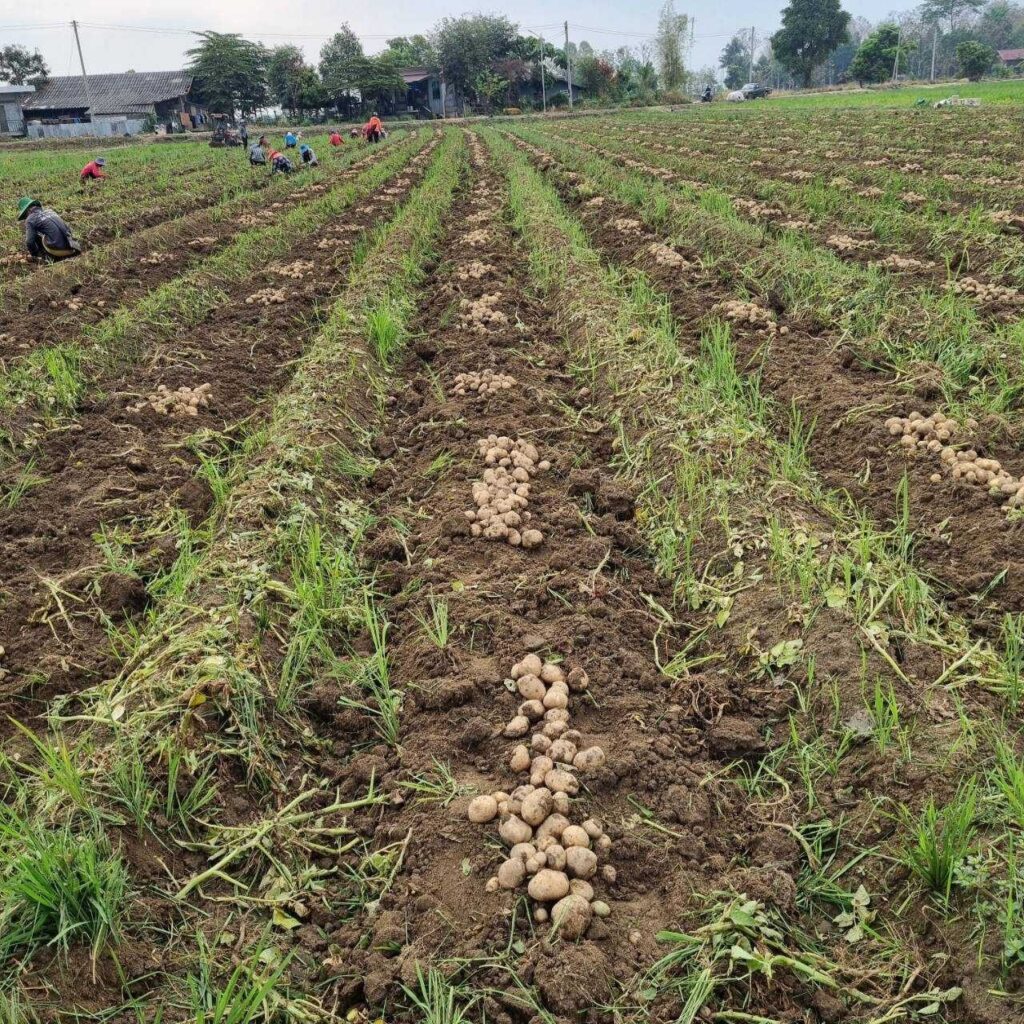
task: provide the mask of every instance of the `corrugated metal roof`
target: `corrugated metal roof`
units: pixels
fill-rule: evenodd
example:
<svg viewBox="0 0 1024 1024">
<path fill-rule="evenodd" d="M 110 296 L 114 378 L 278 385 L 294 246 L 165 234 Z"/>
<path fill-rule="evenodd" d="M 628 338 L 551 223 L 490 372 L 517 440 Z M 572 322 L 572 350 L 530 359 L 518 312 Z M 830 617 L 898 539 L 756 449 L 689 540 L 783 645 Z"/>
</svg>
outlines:
<svg viewBox="0 0 1024 1024">
<path fill-rule="evenodd" d="M 997 51 L 999 58 L 1004 61 L 1024 59 L 1024 49 L 1018 49 L 1009 49 Z"/>
<path fill-rule="evenodd" d="M 148 72 L 92 75 L 88 76 L 89 89 L 93 103 L 91 113 L 99 114 L 127 112 L 187 94 L 192 85 L 193 75 L 186 70 L 166 72 Z M 89 105 L 81 76 L 62 76 L 49 79 L 38 87 L 37 91 L 23 103 L 24 109 L 37 111 L 55 109 L 86 109 Z"/>
<path fill-rule="evenodd" d="M 31 85 L 0 85 L 0 95 L 17 95 L 30 94 L 35 92 L 35 87 Z"/>
</svg>

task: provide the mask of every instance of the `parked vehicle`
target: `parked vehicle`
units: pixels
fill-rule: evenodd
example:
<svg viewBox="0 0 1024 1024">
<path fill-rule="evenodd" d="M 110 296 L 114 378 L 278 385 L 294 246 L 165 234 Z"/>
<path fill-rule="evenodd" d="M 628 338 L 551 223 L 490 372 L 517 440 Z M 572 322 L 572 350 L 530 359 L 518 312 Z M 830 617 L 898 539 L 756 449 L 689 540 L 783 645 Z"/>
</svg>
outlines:
<svg viewBox="0 0 1024 1024">
<path fill-rule="evenodd" d="M 772 92 L 771 88 L 765 85 L 757 83 L 748 83 L 743 86 L 741 90 L 747 100 L 766 97 Z"/>
</svg>

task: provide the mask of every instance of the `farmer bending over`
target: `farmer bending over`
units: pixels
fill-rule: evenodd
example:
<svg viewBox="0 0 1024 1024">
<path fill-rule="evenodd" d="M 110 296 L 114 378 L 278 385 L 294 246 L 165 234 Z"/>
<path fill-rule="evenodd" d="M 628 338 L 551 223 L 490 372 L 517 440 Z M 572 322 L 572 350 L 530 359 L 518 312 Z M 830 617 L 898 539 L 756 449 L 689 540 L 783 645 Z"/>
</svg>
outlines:
<svg viewBox="0 0 1024 1024">
<path fill-rule="evenodd" d="M 300 154 L 303 165 L 310 167 L 319 167 L 318 160 L 315 153 L 308 144 L 303 144 L 300 148 Z"/>
<path fill-rule="evenodd" d="M 364 131 L 368 142 L 375 143 L 379 142 L 382 138 L 383 126 L 376 112 L 374 112 L 365 127 Z"/>
<path fill-rule="evenodd" d="M 290 160 L 281 153 L 277 151 L 270 152 L 271 172 L 273 174 L 279 173 L 288 174 L 294 172 L 294 166 Z"/>
<path fill-rule="evenodd" d="M 18 220 L 26 222 L 25 239 L 27 250 L 34 258 L 50 262 L 71 258 L 80 255 L 82 246 L 73 238 L 70 228 L 53 210 L 43 207 L 39 201 L 24 196 L 18 203 Z"/>
<path fill-rule="evenodd" d="M 285 148 L 295 148 L 297 144 L 297 136 L 292 132 L 290 131 L 285 134 Z"/>
<path fill-rule="evenodd" d="M 102 169 L 105 165 L 105 159 L 100 156 L 86 165 L 80 172 L 80 181 L 84 183 L 89 180 L 94 180 L 106 178 L 107 176 Z"/>
<path fill-rule="evenodd" d="M 267 158 L 263 147 L 259 141 L 251 145 L 248 152 L 249 160 L 251 166 L 261 166 L 266 164 Z"/>
<path fill-rule="evenodd" d="M 336 128 L 331 134 L 329 138 L 329 142 L 332 147 L 343 146 L 343 139 Z"/>
</svg>

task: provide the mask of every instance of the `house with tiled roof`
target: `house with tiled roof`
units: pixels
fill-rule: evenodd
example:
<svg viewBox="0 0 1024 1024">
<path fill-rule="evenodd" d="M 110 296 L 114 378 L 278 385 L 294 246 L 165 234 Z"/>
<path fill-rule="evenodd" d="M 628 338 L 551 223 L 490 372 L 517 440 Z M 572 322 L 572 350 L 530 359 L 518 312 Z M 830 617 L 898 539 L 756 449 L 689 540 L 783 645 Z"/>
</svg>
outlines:
<svg viewBox="0 0 1024 1024">
<path fill-rule="evenodd" d="M 22 110 L 27 134 L 31 137 L 72 136 L 80 135 L 117 136 L 137 133 L 156 124 L 170 125 L 176 130 L 193 126 L 206 113 L 193 96 L 193 74 L 183 70 L 166 72 L 133 72 L 79 76 L 58 76 L 36 84 L 35 91 L 22 101 Z"/>
<path fill-rule="evenodd" d="M 1016 49 L 997 50 L 998 58 L 1003 66 L 1013 68 L 1020 67 L 1024 61 L 1024 49 Z"/>
</svg>

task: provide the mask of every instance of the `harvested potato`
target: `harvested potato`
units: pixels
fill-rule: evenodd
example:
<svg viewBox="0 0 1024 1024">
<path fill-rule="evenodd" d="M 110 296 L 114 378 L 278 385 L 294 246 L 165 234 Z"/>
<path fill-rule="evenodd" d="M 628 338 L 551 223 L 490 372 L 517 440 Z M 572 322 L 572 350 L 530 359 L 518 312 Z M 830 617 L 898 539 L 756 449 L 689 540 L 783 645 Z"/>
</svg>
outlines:
<svg viewBox="0 0 1024 1024">
<path fill-rule="evenodd" d="M 597 856 L 593 851 L 581 846 L 571 846 L 566 851 L 566 869 L 571 877 L 589 879 L 596 874 L 598 865 Z"/>
<path fill-rule="evenodd" d="M 528 895 L 539 902 L 553 902 L 561 899 L 569 894 L 569 879 L 565 873 L 548 868 L 543 868 L 537 872 L 530 881 L 528 888 Z"/>
<path fill-rule="evenodd" d="M 494 819 L 498 813 L 498 803 L 492 795 L 481 795 L 476 797 L 470 802 L 467 813 L 468 820 L 475 823 L 485 823 Z"/>
<path fill-rule="evenodd" d="M 497 876 L 500 887 L 506 889 L 515 889 L 524 882 L 526 875 L 526 869 L 524 859 L 519 857 L 511 857 L 499 866 Z"/>
<path fill-rule="evenodd" d="M 583 936 L 590 924 L 592 913 L 591 905 L 582 896 L 570 893 L 556 903 L 551 912 L 552 927 L 563 939 L 574 940 Z"/>
<path fill-rule="evenodd" d="M 500 824 L 499 833 L 502 839 L 511 846 L 529 841 L 533 836 L 533 829 L 521 819 L 513 814 Z"/>
</svg>

